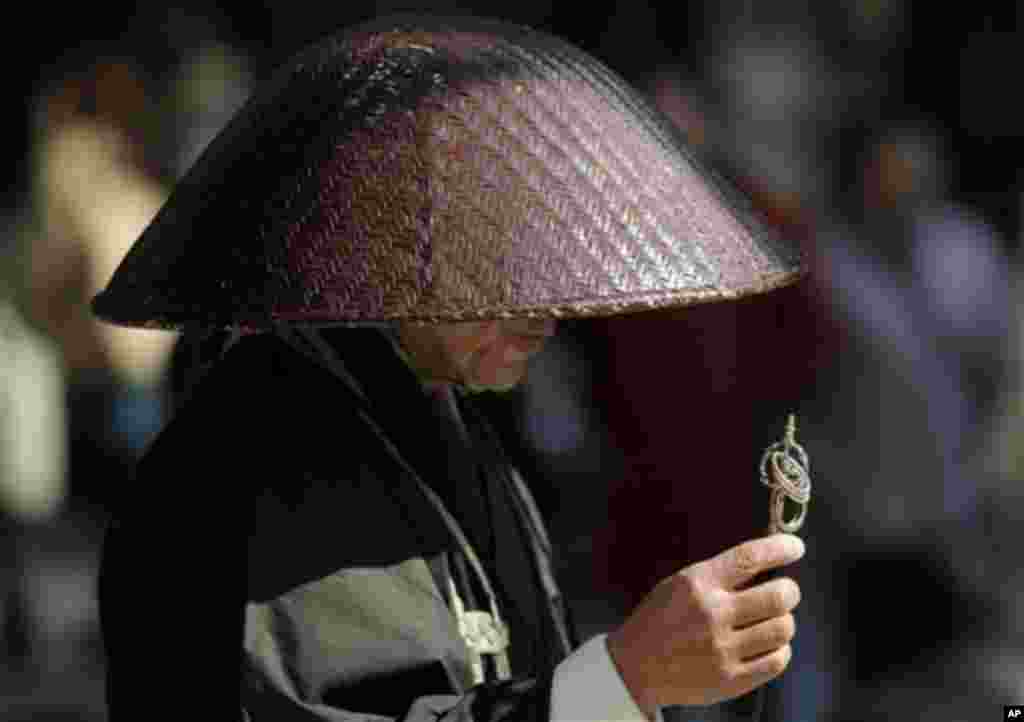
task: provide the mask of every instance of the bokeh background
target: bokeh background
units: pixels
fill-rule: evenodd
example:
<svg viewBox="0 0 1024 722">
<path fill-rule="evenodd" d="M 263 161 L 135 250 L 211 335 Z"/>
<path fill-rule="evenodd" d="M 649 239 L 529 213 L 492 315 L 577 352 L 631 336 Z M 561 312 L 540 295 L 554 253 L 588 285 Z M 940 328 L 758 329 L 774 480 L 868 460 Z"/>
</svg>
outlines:
<svg viewBox="0 0 1024 722">
<path fill-rule="evenodd" d="M 333 29 L 395 9 L 498 16 L 555 33 L 592 52 L 642 90 L 677 122 L 702 157 L 747 190 L 765 219 L 803 245 L 812 271 L 807 280 L 768 299 L 564 325 L 520 392 L 487 400 L 534 485 L 561 552 L 563 582 L 585 636 L 610 628 L 662 576 L 760 532 L 766 524 L 767 492 L 756 483 L 759 451 L 780 436 L 786 413 L 799 413 L 798 437 L 811 454 L 815 493 L 805 531 L 809 552 L 795 573 L 804 591 L 793 665 L 766 695 L 766 720 L 993 720 L 1003 704 L 1024 703 L 1024 621 L 1020 521 L 1024 516 L 1020 260 L 1024 126 L 1019 95 L 1021 5 L 1010 2 L 939 4 L 908 0 L 617 2 L 557 5 L 541 0 L 416 4 L 311 1 L 49 4 L 22 6 L 3 49 L 6 122 L 0 218 L 0 720 L 103 720 L 103 651 L 94 592 L 103 532 L 119 489 L 132 482 L 132 465 L 173 411 L 179 394 L 172 333 L 116 330 L 91 320 L 87 305 L 180 176 L 261 79 L 294 51 Z M 186 590 L 188 573 L 167 576 L 167 589 L 139 589 L 138 631 L 165 645 L 146 610 L 146 596 Z M 743 708 L 672 709 L 674 720 L 745 719 Z M 186 479 L 201 505 L 204 479 Z"/>
</svg>

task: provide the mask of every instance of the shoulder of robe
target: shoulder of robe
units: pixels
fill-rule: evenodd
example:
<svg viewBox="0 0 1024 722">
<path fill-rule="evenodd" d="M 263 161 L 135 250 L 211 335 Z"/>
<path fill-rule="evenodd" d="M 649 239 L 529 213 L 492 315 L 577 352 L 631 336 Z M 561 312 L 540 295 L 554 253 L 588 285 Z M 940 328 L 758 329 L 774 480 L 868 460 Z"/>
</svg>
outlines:
<svg viewBox="0 0 1024 722">
<path fill-rule="evenodd" d="M 201 552 L 198 557 L 245 553 L 249 560 L 249 599 L 265 599 L 348 566 L 381 566 L 440 551 L 451 541 L 442 521 L 413 482 L 397 466 L 371 428 L 359 416 L 345 387 L 328 372 L 273 338 L 253 337 L 240 342 L 210 371 L 190 399 L 155 442 L 141 462 L 123 516 L 135 530 L 132 538 L 168 537 Z"/>
<path fill-rule="evenodd" d="M 292 479 L 317 475 L 321 467 L 330 466 L 333 477 L 345 476 L 346 467 L 354 471 L 360 465 L 356 455 L 341 452 L 354 447 L 365 448 L 369 433 L 355 411 L 346 392 L 331 375 L 274 338 L 254 336 L 237 343 L 205 377 L 190 398 L 151 445 L 139 463 L 133 487 L 122 498 L 128 508 L 158 504 L 167 508 L 194 507 L 197 503 L 212 512 L 241 511 L 251 500 L 293 484 Z"/>
</svg>

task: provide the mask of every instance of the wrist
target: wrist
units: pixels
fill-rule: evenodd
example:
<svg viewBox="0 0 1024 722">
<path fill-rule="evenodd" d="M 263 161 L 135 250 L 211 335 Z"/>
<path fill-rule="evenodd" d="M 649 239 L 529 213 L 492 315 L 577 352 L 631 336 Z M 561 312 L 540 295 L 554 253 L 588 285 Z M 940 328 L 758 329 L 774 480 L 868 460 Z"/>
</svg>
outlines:
<svg viewBox="0 0 1024 722">
<path fill-rule="evenodd" d="M 649 720 L 658 720 L 658 707 L 644 683 L 639 661 L 635 659 L 629 643 L 622 638 L 621 627 L 606 636 L 605 642 L 608 653 L 612 663 L 637 707 L 642 711 Z"/>
</svg>

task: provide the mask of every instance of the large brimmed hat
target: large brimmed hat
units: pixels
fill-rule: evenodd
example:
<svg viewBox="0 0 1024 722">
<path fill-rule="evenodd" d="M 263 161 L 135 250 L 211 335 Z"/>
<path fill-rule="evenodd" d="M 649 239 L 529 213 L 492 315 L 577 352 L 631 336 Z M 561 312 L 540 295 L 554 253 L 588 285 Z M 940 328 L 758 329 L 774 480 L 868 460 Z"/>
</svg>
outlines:
<svg viewBox="0 0 1024 722">
<path fill-rule="evenodd" d="M 495 21 L 401 16 L 375 21 L 327 39 L 288 62 L 214 140 L 122 262 L 107 288 L 94 299 L 94 311 L 108 322 L 169 329 L 190 326 L 268 328 L 280 323 L 371 323 L 407 319 L 433 322 L 522 317 L 576 317 L 606 315 L 740 297 L 785 285 L 798 277 L 799 255 L 755 220 L 742 197 L 698 162 L 671 123 L 600 62 L 560 40 L 527 28 Z"/>
</svg>

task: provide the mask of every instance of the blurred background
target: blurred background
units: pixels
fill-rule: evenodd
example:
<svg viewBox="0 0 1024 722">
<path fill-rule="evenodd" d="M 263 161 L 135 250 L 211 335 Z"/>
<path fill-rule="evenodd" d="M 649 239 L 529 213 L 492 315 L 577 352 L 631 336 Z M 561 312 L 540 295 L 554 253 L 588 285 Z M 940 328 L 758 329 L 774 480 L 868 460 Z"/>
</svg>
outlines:
<svg viewBox="0 0 1024 722">
<path fill-rule="evenodd" d="M 296 50 L 331 30 L 392 10 L 482 14 L 522 22 L 564 37 L 603 59 L 676 120 L 700 156 L 744 187 L 766 220 L 802 244 L 812 267 L 807 281 L 767 297 L 732 304 L 566 324 L 519 393 L 489 401 L 534 485 L 562 555 L 563 582 L 585 637 L 609 628 L 666 574 L 761 532 L 767 522 L 767 491 L 756 483 L 760 450 L 780 437 L 787 412 L 799 414 L 798 438 L 811 454 L 814 497 L 805 531 L 809 552 L 795 573 L 804 590 L 793 664 L 766 696 L 767 720 L 994 719 L 1002 704 L 1024 703 L 1024 618 L 1019 519 L 1024 518 L 1020 261 L 1024 120 L 1016 94 L 1021 36 L 1019 3 L 930 4 L 908 0 L 615 2 L 579 7 L 540 0 L 416 4 L 198 1 L 180 3 L 25 6 L 21 42 L 4 43 L 8 108 L 0 219 L 0 648 L 0 720 L 104 720 L 103 655 L 94 590 L 103 528 L 135 462 L 174 409 L 173 333 L 118 330 L 93 321 L 86 306 L 185 170 L 261 79 Z M 674 720 L 746 719 L 743 709 L 672 709 Z M 139 606 L 140 634 L 147 625 L 144 595 Z"/>
</svg>

